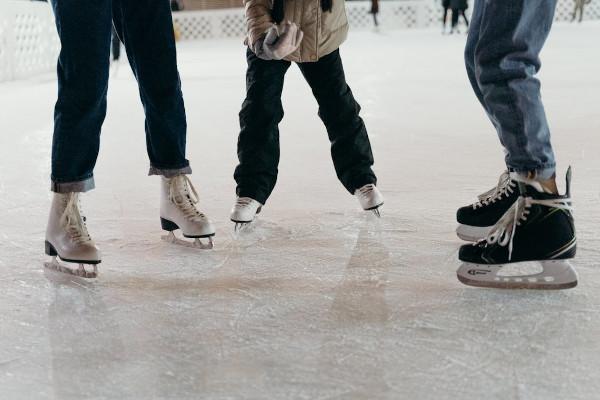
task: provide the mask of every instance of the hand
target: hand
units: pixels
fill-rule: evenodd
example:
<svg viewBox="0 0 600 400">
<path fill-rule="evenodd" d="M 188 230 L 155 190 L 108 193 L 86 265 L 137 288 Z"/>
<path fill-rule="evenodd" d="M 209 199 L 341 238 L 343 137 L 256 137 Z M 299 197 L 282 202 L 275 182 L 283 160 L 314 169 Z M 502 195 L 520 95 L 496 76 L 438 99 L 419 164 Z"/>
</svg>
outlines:
<svg viewBox="0 0 600 400">
<path fill-rule="evenodd" d="M 266 34 L 264 38 L 256 42 L 252 49 L 259 58 L 266 60 L 280 60 L 295 52 L 300 45 L 303 38 L 303 33 L 296 24 L 288 21 L 287 21 L 279 26 L 273 25 Z"/>
</svg>

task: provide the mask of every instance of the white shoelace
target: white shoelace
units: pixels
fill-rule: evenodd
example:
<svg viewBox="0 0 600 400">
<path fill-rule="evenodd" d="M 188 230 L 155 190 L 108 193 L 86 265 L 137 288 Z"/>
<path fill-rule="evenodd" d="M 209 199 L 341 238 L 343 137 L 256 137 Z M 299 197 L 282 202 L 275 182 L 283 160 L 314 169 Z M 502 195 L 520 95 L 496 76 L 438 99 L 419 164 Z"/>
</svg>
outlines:
<svg viewBox="0 0 600 400">
<path fill-rule="evenodd" d="M 82 244 L 88 243 L 92 240 L 89 234 L 85 223 L 86 219 L 82 213 L 79 201 L 79 193 L 72 193 L 69 197 L 64 211 L 60 219 L 60 223 L 65 226 L 67 231 L 75 243 Z"/>
<path fill-rule="evenodd" d="M 368 197 L 373 191 L 375 187 L 376 186 L 372 184 L 368 184 L 358 189 L 359 192 L 362 197 Z"/>
<path fill-rule="evenodd" d="M 497 186 L 482 194 L 478 196 L 479 201 L 472 205 L 473 209 L 476 209 L 493 203 L 514 192 L 517 185 L 510 177 L 509 171 L 504 171 L 501 175 L 498 182 Z"/>
<path fill-rule="evenodd" d="M 547 200 L 541 200 L 520 196 L 513 205 L 494 226 L 485 240 L 490 245 L 497 244 L 504 247 L 508 245 L 509 255 L 508 259 L 512 260 L 513 245 L 513 241 L 517 226 L 521 225 L 521 221 L 526 221 L 532 205 L 536 204 L 569 211 L 573 211 L 570 198 L 562 198 Z"/>
<path fill-rule="evenodd" d="M 199 197 L 190 179 L 185 175 L 180 175 L 170 179 L 169 185 L 169 200 L 174 203 L 183 214 L 185 218 L 194 221 L 202 220 L 205 216 L 195 206 L 199 201 Z"/>
<path fill-rule="evenodd" d="M 238 197 L 236 201 L 235 208 L 245 208 L 251 205 L 252 204 L 254 200 L 252 198 L 246 197 Z"/>
</svg>

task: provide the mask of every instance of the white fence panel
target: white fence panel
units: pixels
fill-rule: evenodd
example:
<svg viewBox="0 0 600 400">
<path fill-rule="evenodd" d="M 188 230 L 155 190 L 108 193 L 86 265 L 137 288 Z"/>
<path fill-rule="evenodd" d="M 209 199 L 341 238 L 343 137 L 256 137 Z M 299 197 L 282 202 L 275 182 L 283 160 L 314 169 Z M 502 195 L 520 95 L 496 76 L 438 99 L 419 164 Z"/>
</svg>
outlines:
<svg viewBox="0 0 600 400">
<path fill-rule="evenodd" d="M 54 70 L 60 46 L 50 6 L 46 3 L 20 0 L 0 0 L 0 81 L 19 79 Z M 222 10 L 178 12 L 173 15 L 174 24 L 181 40 L 196 40 L 216 38 L 242 38 L 245 30 L 243 8 Z M 406 29 L 436 27 L 441 25 L 441 0 L 391 0 L 380 2 L 380 11 L 379 18 L 381 29 Z M 352 30 L 373 29 L 373 19 L 369 13 L 371 1 L 348 1 L 345 5 Z M 574 0 L 559 0 L 555 20 L 562 21 L 571 20 Z M 585 20 L 600 19 L 600 0 L 592 0 L 591 4 L 587 5 Z"/>
<path fill-rule="evenodd" d="M 39 2 L 11 1 L 2 0 L 0 4 L 0 81 L 23 78 L 51 70 L 55 67 L 60 46 L 51 9 L 48 4 Z"/>
</svg>

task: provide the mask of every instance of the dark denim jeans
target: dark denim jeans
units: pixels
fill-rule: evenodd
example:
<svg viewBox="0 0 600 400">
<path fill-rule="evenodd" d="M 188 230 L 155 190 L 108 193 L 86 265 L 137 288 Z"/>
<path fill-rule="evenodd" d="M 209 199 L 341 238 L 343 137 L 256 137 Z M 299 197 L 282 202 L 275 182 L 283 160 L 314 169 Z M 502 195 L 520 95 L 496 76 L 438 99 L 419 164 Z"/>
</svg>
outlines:
<svg viewBox="0 0 600 400">
<path fill-rule="evenodd" d="M 150 160 L 150 174 L 159 174 L 167 176 L 192 172 L 185 157 L 186 133 L 186 118 L 176 60 L 176 50 L 169 1 L 141 0 L 52 0 L 58 32 L 62 46 L 58 62 L 58 98 L 55 108 L 55 122 L 52 152 L 52 191 L 59 192 L 86 191 L 94 187 L 93 172 L 99 149 L 101 128 L 105 117 L 110 62 L 111 32 L 113 24 L 125 46 L 131 67 L 138 81 L 140 95 L 146 115 L 145 125 L 147 148 Z"/>
<path fill-rule="evenodd" d="M 285 61 L 266 61 L 257 57 L 249 48 L 247 54 L 247 94 L 239 115 L 241 129 L 238 140 L 238 152 L 239 164 L 235 170 L 234 177 L 237 183 L 237 195 L 241 197 L 251 197 L 264 205 L 276 184 L 280 152 L 278 126 L 284 115 L 281 99 L 285 74 L 292 63 Z M 374 161 L 366 128 L 362 119 L 359 115 L 360 108 L 346 82 L 339 49 L 315 62 L 299 63 L 299 68 L 310 86 L 319 106 L 319 115 L 326 127 L 331 144 L 331 153 L 338 178 L 350 193 L 366 184 L 376 183 L 376 177 L 371 168 Z"/>
<path fill-rule="evenodd" d="M 498 132 L 500 140 L 506 151 L 506 163 L 509 169 L 522 173 L 534 173 L 541 179 L 551 178 L 555 171 L 555 161 L 550 139 L 550 132 L 540 94 L 540 83 L 535 77 L 541 66 L 539 54 L 551 29 L 557 0 L 476 0 L 465 52 L 465 59 L 469 78 L 476 94 Z"/>
</svg>

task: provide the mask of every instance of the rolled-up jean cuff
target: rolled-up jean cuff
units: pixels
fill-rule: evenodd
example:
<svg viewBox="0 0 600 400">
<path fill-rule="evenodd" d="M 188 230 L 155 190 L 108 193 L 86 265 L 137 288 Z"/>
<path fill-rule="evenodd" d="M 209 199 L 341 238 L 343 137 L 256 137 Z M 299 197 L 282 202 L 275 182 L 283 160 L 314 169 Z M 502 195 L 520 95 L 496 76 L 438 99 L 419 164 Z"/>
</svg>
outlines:
<svg viewBox="0 0 600 400">
<path fill-rule="evenodd" d="M 53 180 L 51 182 L 51 191 L 57 193 L 85 192 L 89 191 L 95 188 L 94 178 L 92 177 L 80 181 L 66 182 L 57 182 Z"/>
<path fill-rule="evenodd" d="M 187 174 L 191 174 L 192 170 L 189 165 L 183 168 L 173 169 L 163 169 L 152 166 L 150 166 L 148 174 L 149 176 L 156 175 L 161 175 L 167 178 L 171 178 L 178 175 Z"/>
<path fill-rule="evenodd" d="M 550 167 L 546 167 L 535 169 L 509 168 L 518 174 L 532 178 L 530 179 L 547 180 L 553 178 L 556 173 L 556 169 L 554 165 Z"/>
</svg>

